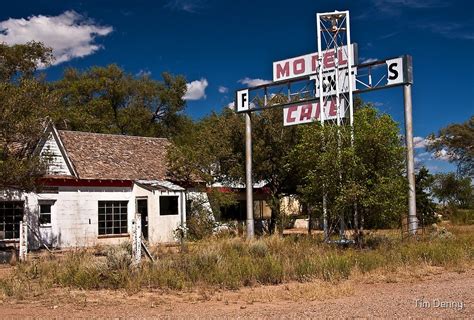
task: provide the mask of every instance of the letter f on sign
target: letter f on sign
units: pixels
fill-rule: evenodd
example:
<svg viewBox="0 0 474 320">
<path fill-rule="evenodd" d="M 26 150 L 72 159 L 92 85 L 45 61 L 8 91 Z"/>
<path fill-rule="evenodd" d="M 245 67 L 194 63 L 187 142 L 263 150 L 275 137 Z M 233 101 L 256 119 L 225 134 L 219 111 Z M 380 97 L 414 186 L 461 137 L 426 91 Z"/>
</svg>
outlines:
<svg viewBox="0 0 474 320">
<path fill-rule="evenodd" d="M 249 94 L 248 89 L 243 89 L 245 90 L 241 90 L 237 91 L 236 98 L 237 112 L 248 111 L 249 109 L 248 92 Z"/>
</svg>

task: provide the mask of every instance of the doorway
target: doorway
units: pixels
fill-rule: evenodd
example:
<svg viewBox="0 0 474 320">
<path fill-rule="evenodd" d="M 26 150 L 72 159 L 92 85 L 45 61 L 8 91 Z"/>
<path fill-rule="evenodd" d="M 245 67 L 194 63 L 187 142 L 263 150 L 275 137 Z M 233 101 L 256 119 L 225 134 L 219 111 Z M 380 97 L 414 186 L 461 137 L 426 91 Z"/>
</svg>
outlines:
<svg viewBox="0 0 474 320">
<path fill-rule="evenodd" d="M 141 222 L 143 239 L 148 241 L 148 203 L 147 198 L 140 198 L 136 200 L 137 204 L 137 210 L 141 215 Z"/>
</svg>

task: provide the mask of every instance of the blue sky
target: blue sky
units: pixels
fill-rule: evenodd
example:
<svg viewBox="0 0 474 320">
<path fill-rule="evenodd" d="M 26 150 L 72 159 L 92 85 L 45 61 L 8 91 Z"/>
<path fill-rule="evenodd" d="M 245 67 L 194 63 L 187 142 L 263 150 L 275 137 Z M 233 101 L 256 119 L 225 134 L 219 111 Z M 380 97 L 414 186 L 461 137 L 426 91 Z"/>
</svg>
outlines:
<svg viewBox="0 0 474 320">
<path fill-rule="evenodd" d="M 316 51 L 315 13 L 349 9 L 351 16 L 352 40 L 359 45 L 359 60 L 380 59 L 407 54 L 413 55 L 414 74 L 413 101 L 414 135 L 421 138 L 450 123 L 466 121 L 474 112 L 474 65 L 472 61 L 474 50 L 474 4 L 470 1 L 363 0 L 359 1 L 222 1 L 211 0 L 135 1 L 108 0 L 84 1 L 32 0 L 3 2 L 0 14 L 0 41 L 12 43 L 34 39 L 46 41 L 55 49 L 57 64 L 45 70 L 50 80 L 58 78 L 66 66 L 82 68 L 116 63 L 133 74 L 146 73 L 158 80 L 162 71 L 185 75 L 191 87 L 188 97 L 187 113 L 196 118 L 222 108 L 232 101 L 234 89 L 272 78 L 272 62 Z M 401 87 L 362 95 L 364 100 L 374 102 L 379 109 L 390 114 L 403 125 L 403 96 Z M 417 148 L 417 159 L 424 162 L 433 171 L 444 171 L 454 169 L 445 161 L 434 160 L 421 148 Z M 418 146 L 423 146 L 423 140 L 417 137 Z"/>
</svg>

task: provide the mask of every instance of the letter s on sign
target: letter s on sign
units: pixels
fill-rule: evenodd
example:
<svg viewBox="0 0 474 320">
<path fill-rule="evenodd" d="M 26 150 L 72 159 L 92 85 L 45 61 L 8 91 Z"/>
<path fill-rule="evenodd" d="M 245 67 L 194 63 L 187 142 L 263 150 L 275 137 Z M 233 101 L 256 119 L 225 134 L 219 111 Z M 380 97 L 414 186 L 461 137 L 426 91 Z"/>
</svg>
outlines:
<svg viewBox="0 0 474 320">
<path fill-rule="evenodd" d="M 402 84 L 404 79 L 403 74 L 403 58 L 394 58 L 396 59 L 386 60 L 387 68 L 387 85 Z"/>
</svg>

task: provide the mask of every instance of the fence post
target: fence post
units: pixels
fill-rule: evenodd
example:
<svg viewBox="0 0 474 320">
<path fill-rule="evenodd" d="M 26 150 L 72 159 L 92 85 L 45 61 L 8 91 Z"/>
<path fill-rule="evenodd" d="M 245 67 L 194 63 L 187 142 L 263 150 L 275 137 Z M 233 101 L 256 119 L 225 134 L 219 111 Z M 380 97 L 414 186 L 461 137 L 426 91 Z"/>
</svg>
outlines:
<svg viewBox="0 0 474 320">
<path fill-rule="evenodd" d="M 28 244 L 27 235 L 27 223 L 22 221 L 20 221 L 20 227 L 19 256 L 19 260 L 22 261 L 26 261 L 27 259 Z"/>
<path fill-rule="evenodd" d="M 141 214 L 136 212 L 135 217 L 135 218 L 132 222 L 132 264 L 136 266 L 140 265 L 141 257 L 141 240 L 142 236 L 141 227 Z"/>
</svg>

